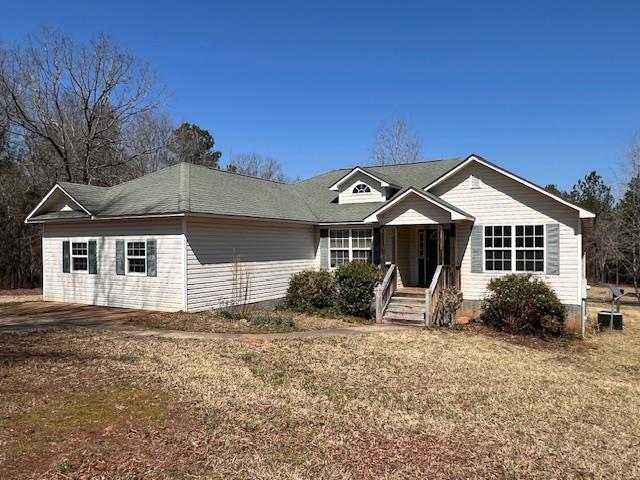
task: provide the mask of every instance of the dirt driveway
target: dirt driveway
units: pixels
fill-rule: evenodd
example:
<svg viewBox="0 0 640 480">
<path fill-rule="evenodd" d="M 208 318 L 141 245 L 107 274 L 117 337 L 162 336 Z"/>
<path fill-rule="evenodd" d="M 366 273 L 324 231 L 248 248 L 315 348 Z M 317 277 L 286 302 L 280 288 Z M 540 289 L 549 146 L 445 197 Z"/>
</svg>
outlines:
<svg viewBox="0 0 640 480">
<path fill-rule="evenodd" d="M 81 327 L 113 331 L 139 336 L 150 336 L 177 339 L 221 340 L 262 339 L 322 337 L 341 335 L 349 336 L 399 331 L 414 328 L 400 325 L 368 325 L 310 331 L 273 333 L 218 333 L 192 332 L 159 328 L 149 328 L 133 324 L 128 320 L 134 317 L 148 315 L 151 311 L 51 302 L 27 302 L 22 304 L 0 307 L 0 333 L 36 331 L 56 327 Z"/>
<path fill-rule="evenodd" d="M 129 318 L 146 314 L 150 312 L 138 310 L 52 302 L 26 302 L 21 304 L 5 306 L 0 305 L 0 333 L 7 332 L 38 330 L 43 328 L 77 326 L 82 327 L 105 327 L 110 328 L 125 325 Z"/>
</svg>

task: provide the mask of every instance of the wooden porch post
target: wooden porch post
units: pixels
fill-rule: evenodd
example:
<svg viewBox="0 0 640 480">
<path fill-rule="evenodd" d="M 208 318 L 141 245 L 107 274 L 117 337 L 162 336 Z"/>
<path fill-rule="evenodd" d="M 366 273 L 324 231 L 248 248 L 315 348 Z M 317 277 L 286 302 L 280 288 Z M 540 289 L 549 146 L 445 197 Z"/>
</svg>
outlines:
<svg viewBox="0 0 640 480">
<path fill-rule="evenodd" d="M 380 240 L 379 245 L 380 251 L 379 253 L 380 265 L 385 273 L 386 272 L 385 245 L 385 227 L 381 225 L 380 228 Z"/>
<path fill-rule="evenodd" d="M 437 227 L 438 249 L 438 263 L 439 265 L 443 265 L 444 259 L 444 230 L 442 224 L 438 224 Z"/>
<path fill-rule="evenodd" d="M 457 230 L 456 225 L 452 223 L 450 226 L 450 240 L 451 244 L 450 249 L 450 262 L 453 275 L 454 283 L 454 288 L 460 289 L 458 272 L 457 255 Z"/>
<path fill-rule="evenodd" d="M 394 242 L 393 249 L 393 263 L 397 265 L 397 251 L 398 237 L 397 226 L 394 226 L 394 239 L 393 244 Z"/>
</svg>

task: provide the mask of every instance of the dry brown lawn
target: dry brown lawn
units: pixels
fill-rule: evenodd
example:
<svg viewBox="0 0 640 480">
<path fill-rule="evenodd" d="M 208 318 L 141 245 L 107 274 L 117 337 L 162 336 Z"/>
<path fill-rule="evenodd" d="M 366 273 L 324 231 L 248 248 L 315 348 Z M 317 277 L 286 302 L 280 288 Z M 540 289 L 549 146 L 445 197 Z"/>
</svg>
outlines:
<svg viewBox="0 0 640 480">
<path fill-rule="evenodd" d="M 283 310 L 274 312 L 265 310 L 255 310 L 248 313 L 246 318 L 236 319 L 225 318 L 219 314 L 213 314 L 209 312 L 193 313 L 179 312 L 163 313 L 151 313 L 147 315 L 137 316 L 130 319 L 130 323 L 151 328 L 161 328 L 195 332 L 244 334 L 259 333 L 278 333 L 352 327 L 350 326 L 362 325 L 363 320 L 349 317 L 339 318 L 329 318 Z M 279 317 L 293 320 L 293 324 L 254 324 L 250 321 L 253 316 L 257 316 L 275 318 Z"/>
<path fill-rule="evenodd" d="M 472 328 L 461 331 L 433 329 L 365 336 L 246 342 L 208 342 L 135 337 L 75 329 L 33 333 L 0 335 L 0 478 L 325 478 L 638 478 L 640 474 L 640 308 L 624 307 L 627 329 L 623 332 L 604 333 L 579 342 L 523 340 Z"/>
</svg>

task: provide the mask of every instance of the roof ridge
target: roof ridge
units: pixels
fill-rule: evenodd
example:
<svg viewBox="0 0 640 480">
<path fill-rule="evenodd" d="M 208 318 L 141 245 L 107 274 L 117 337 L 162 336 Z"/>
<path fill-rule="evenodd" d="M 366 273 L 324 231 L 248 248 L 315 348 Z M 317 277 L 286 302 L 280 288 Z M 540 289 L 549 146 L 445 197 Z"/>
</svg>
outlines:
<svg viewBox="0 0 640 480">
<path fill-rule="evenodd" d="M 395 167 L 400 167 L 408 165 L 424 164 L 429 163 L 457 160 L 463 160 L 463 157 L 452 157 L 450 158 L 439 159 L 427 160 L 422 160 L 413 162 L 401 163 L 390 164 L 374 165 L 368 165 L 365 167 L 360 168 L 372 168 Z"/>
<path fill-rule="evenodd" d="M 180 173 L 178 195 L 179 195 L 178 202 L 178 209 L 182 212 L 190 212 L 190 174 L 191 170 L 190 166 L 191 164 L 184 162 L 180 162 L 179 175 Z"/>
<path fill-rule="evenodd" d="M 239 176 L 263 181 L 270 182 L 281 185 L 289 185 L 287 182 L 270 179 L 260 177 L 252 175 L 237 172 L 233 172 L 228 170 L 224 170 L 220 168 L 212 168 L 202 165 L 195 164 L 188 162 L 181 162 L 186 163 L 192 166 L 201 168 L 205 169 L 209 171 L 217 172 Z"/>
<path fill-rule="evenodd" d="M 56 185 L 57 184 L 61 186 L 66 185 L 70 185 L 84 187 L 107 189 L 111 188 L 111 187 L 96 185 L 90 185 L 82 183 L 63 181 L 56 181 Z"/>
</svg>

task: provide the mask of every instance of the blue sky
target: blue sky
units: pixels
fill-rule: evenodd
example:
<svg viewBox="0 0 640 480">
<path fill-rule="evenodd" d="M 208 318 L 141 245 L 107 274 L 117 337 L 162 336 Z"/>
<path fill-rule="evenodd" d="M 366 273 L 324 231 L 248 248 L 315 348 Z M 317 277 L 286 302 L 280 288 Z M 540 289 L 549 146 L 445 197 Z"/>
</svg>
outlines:
<svg viewBox="0 0 640 480">
<path fill-rule="evenodd" d="M 83 2 L 22 1 L 4 3 L 0 20 L 0 39 L 12 44 L 45 24 L 83 42 L 101 30 L 138 58 L 149 62 L 173 95 L 168 108 L 175 120 L 194 122 L 212 132 L 226 160 L 233 153 L 254 151 L 280 159 L 288 175 L 306 177 L 329 169 L 368 163 L 376 129 L 384 121 L 399 115 L 411 123 L 422 140 L 425 159 L 464 156 L 473 152 L 543 185 L 552 182 L 567 188 L 593 168 L 613 180 L 611 169 L 621 158 L 633 132 L 640 129 L 640 74 L 638 25 L 640 2 L 606 1 L 332 2 L 175 2 Z"/>
</svg>

